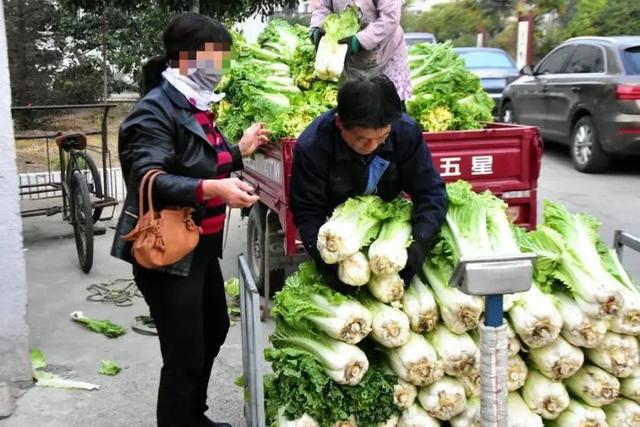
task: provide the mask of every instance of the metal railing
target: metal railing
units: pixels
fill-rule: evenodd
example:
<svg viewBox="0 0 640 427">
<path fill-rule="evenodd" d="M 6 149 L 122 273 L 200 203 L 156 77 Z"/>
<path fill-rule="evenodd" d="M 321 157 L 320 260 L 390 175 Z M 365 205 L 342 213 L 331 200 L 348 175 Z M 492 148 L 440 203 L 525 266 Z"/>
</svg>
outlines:
<svg viewBox="0 0 640 427">
<path fill-rule="evenodd" d="M 263 377 L 263 360 L 261 339 L 260 296 L 244 255 L 238 255 L 238 273 L 240 285 L 241 334 L 242 338 L 243 375 L 245 391 L 244 415 L 248 427 L 265 427 L 265 419 Z"/>
<path fill-rule="evenodd" d="M 613 246 L 621 262 L 623 255 L 623 250 L 625 246 L 630 248 L 635 251 L 640 253 L 640 238 L 632 235 L 621 230 L 615 230 L 614 235 L 614 239 Z"/>
</svg>

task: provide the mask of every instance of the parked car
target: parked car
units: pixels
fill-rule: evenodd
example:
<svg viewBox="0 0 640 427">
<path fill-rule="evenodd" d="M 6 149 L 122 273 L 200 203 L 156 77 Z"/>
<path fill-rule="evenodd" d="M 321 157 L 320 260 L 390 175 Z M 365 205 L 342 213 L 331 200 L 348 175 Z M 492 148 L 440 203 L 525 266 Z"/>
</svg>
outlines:
<svg viewBox="0 0 640 427">
<path fill-rule="evenodd" d="M 569 145 L 573 164 L 576 169 L 585 172 L 596 172 L 606 170 L 615 155 L 640 154 L 640 36 L 621 36 L 617 37 L 581 37 L 568 40 L 552 51 L 534 67 L 525 66 L 522 71 L 523 76 L 511 84 L 504 92 L 501 104 L 501 121 L 538 126 L 544 139 Z"/>
<path fill-rule="evenodd" d="M 466 47 L 464 48 L 454 48 L 454 50 L 465 62 L 467 68 L 481 79 L 481 83 L 484 89 L 494 101 L 496 106 L 493 114 L 497 116 L 498 111 L 503 92 L 508 85 L 519 77 L 519 72 L 515 63 L 508 53 L 502 49 L 492 48 Z"/>
<path fill-rule="evenodd" d="M 434 34 L 427 32 L 410 32 L 405 34 L 405 42 L 407 46 L 409 46 L 420 43 L 428 43 L 433 44 L 438 42 Z"/>
</svg>

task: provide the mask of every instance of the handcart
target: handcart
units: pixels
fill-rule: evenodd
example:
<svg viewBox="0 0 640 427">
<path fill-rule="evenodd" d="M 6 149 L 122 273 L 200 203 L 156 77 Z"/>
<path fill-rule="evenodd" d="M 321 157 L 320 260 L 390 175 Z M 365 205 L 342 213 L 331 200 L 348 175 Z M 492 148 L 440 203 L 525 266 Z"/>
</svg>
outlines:
<svg viewBox="0 0 640 427">
<path fill-rule="evenodd" d="M 16 140 L 25 139 L 40 139 L 45 141 L 46 147 L 47 170 L 39 175 L 45 176 L 44 181 L 19 185 L 21 198 L 36 199 L 52 199 L 60 197 L 60 204 L 21 210 L 22 217 L 49 216 L 61 213 L 63 220 L 70 223 L 74 230 L 74 235 L 79 262 L 83 272 L 88 273 L 93 266 L 93 243 L 94 235 L 104 234 L 106 229 L 97 225 L 97 221 L 107 221 L 113 218 L 117 201 L 115 176 L 111 173 L 111 155 L 108 142 L 108 112 L 116 104 L 86 104 L 82 105 L 39 106 L 13 107 L 12 111 L 102 110 L 101 128 L 97 130 L 48 133 L 44 135 L 16 137 Z M 87 135 L 101 135 L 101 142 L 99 146 L 89 145 L 87 139 Z M 57 149 L 60 167 L 52 167 L 52 154 Z M 100 161 L 101 170 L 96 164 L 94 157 Z"/>
</svg>

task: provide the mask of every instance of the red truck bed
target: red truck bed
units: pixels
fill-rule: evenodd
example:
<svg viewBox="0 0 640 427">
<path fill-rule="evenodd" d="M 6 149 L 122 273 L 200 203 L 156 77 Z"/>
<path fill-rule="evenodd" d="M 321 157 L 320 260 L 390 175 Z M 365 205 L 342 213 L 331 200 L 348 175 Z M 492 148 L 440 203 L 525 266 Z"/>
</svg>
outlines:
<svg viewBox="0 0 640 427">
<path fill-rule="evenodd" d="M 536 225 L 537 180 L 539 175 L 542 146 L 537 127 L 501 124 L 487 124 L 486 129 L 467 131 L 453 131 L 424 134 L 424 139 L 431 151 L 434 161 L 445 181 L 450 182 L 460 179 L 468 180 L 476 191 L 490 190 L 508 203 L 510 212 L 516 223 L 531 229 Z M 291 212 L 288 208 L 288 197 L 295 140 L 283 140 L 280 144 L 267 146 L 261 153 L 256 153 L 255 158 L 245 162 L 245 169 L 238 175 L 253 186 L 262 203 L 277 214 L 284 234 L 284 253 L 289 256 L 298 253 L 302 250 L 297 238 L 297 231 L 293 223 Z"/>
</svg>

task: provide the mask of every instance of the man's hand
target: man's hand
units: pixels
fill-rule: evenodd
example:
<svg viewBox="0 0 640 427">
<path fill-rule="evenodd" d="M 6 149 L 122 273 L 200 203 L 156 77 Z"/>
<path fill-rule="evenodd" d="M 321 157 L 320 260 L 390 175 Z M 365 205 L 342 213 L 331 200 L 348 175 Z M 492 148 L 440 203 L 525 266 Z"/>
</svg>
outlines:
<svg viewBox="0 0 640 427">
<path fill-rule="evenodd" d="M 256 123 L 245 130 L 238 144 L 241 154 L 244 157 L 251 155 L 259 147 L 267 143 L 269 139 L 268 138 L 271 132 L 265 128 L 263 123 Z"/>
<path fill-rule="evenodd" d="M 424 275 L 423 267 L 430 244 L 427 242 L 418 240 L 414 240 L 407 250 L 408 256 L 407 263 L 404 269 L 399 273 L 404 282 L 406 287 L 408 287 L 413 277 L 417 274 L 420 279 L 425 284 L 427 281 Z"/>
<path fill-rule="evenodd" d="M 309 35 L 310 39 L 314 45 L 316 51 L 317 51 L 321 38 L 325 35 L 325 31 L 321 28 L 317 27 L 312 27 L 310 30 Z"/>
<path fill-rule="evenodd" d="M 347 53 L 347 55 L 351 55 L 359 53 L 363 48 L 358 39 L 355 35 L 353 35 L 340 39 L 339 42 L 341 44 L 346 44 L 348 48 Z"/>
</svg>

